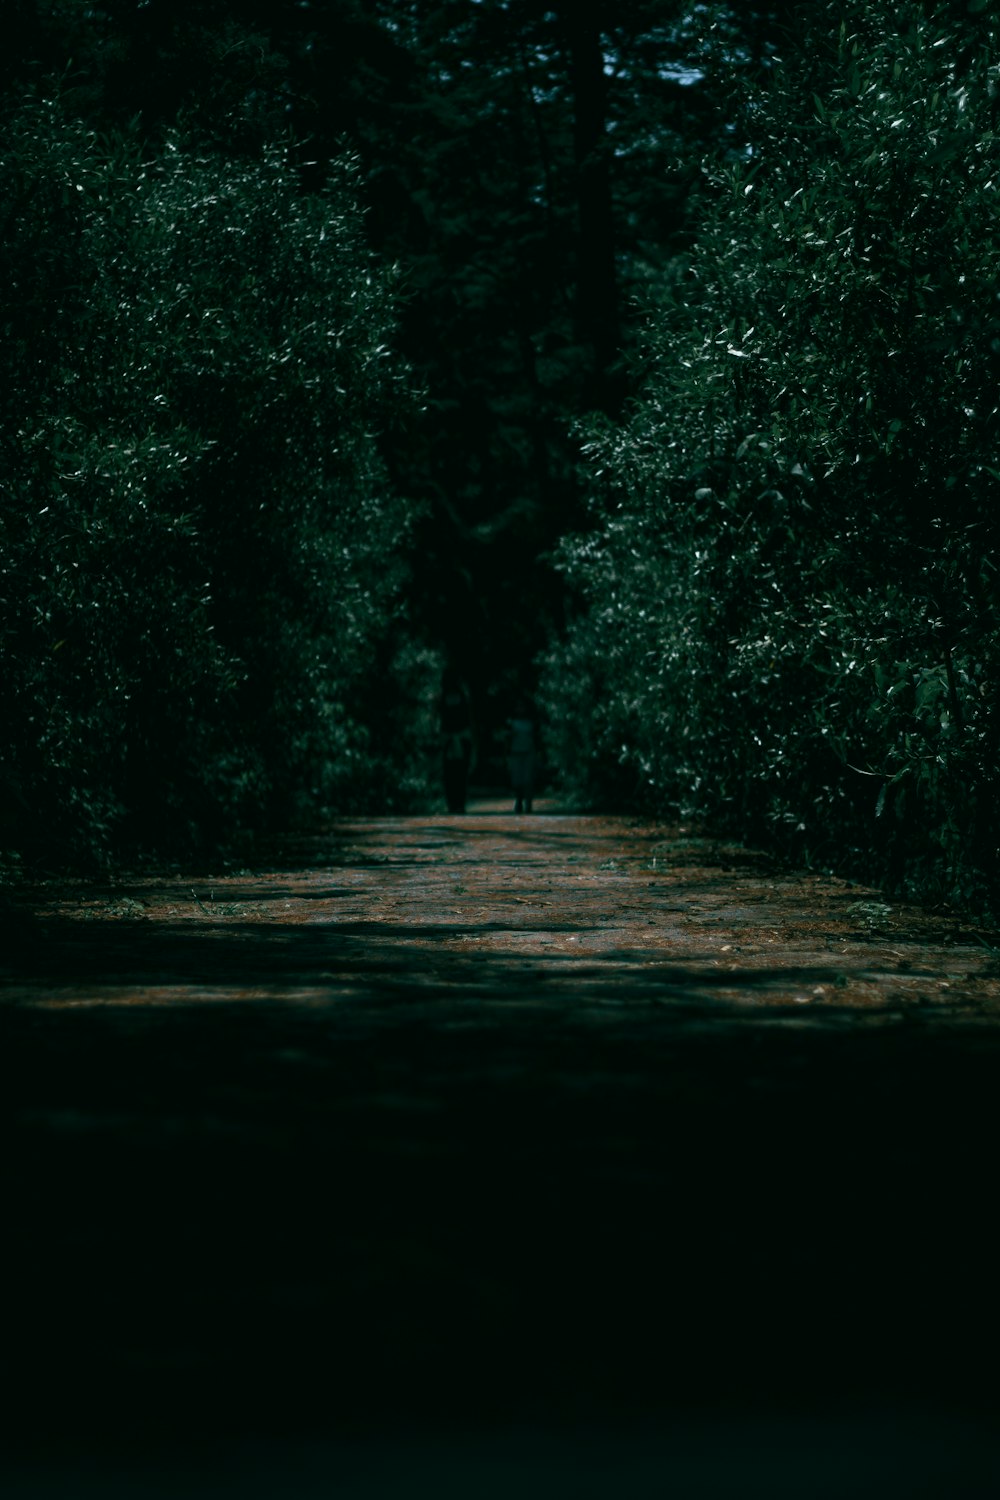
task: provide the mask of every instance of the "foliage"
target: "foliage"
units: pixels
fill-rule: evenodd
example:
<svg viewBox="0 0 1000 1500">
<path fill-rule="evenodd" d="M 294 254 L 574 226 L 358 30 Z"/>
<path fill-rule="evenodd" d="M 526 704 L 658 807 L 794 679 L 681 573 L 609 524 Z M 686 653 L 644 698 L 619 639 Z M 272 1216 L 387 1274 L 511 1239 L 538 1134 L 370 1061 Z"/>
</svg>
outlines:
<svg viewBox="0 0 1000 1500">
<path fill-rule="evenodd" d="M 694 7 L 682 0 L 479 0 L 301 0 L 16 0 L 0 61 L 0 87 L 12 98 L 45 75 L 61 75 L 64 96 L 91 128 L 137 133 L 153 155 L 182 115 L 188 148 L 250 164 L 287 131 L 302 190 L 314 193 L 348 142 L 359 157 L 364 236 L 381 257 L 403 268 L 395 342 L 427 395 L 424 418 L 380 439 L 392 481 L 420 505 L 408 598 L 415 630 L 442 645 L 469 680 L 485 737 L 502 723 L 540 645 L 563 616 L 563 584 L 547 557 L 562 532 L 583 522 L 572 422 L 588 407 L 617 409 L 623 389 L 620 347 L 628 342 L 632 293 L 690 236 L 687 209 L 698 155 L 724 134 L 724 80 L 766 52 L 767 32 L 786 1 L 734 6 L 716 0 Z"/>
<path fill-rule="evenodd" d="M 7 117 L 0 177 L 6 280 L 0 317 L 2 414 L 0 762 L 4 767 L 6 842 L 44 844 L 77 854 L 119 844 L 217 839 L 248 824 L 284 816 L 304 798 L 364 801 L 374 761 L 394 754 L 377 746 L 354 706 L 378 657 L 385 659 L 386 685 L 427 672 L 406 646 L 400 617 L 409 508 L 389 488 L 373 435 L 405 404 L 405 374 L 391 353 L 392 288 L 362 244 L 353 164 L 335 162 L 326 191 L 304 196 L 283 150 L 272 148 L 255 158 L 198 151 L 176 131 L 151 150 L 134 128 L 100 137 L 56 98 L 26 103 Z"/>
<path fill-rule="evenodd" d="M 643 392 L 623 424 L 590 435 L 599 530 L 565 545 L 563 563 L 587 604 L 566 646 L 548 657 L 549 712 L 593 724 L 580 757 L 563 749 L 563 774 L 591 799 L 626 788 L 646 806 L 682 808 L 827 864 L 848 864 L 904 889 L 981 904 L 994 897 L 1000 847 L 1000 598 L 997 583 L 997 377 L 1000 372 L 1000 266 L 996 230 L 996 27 L 984 8 L 883 7 L 858 0 L 812 7 L 741 107 L 746 153 L 705 167 L 705 220 L 689 261 L 662 276 L 648 299 Z"/>
<path fill-rule="evenodd" d="M 685 136 L 702 139 L 719 125 L 705 89 L 678 82 L 694 42 L 680 30 L 678 0 L 584 6 L 525 0 L 354 3 L 343 1 L 300 13 L 307 64 L 291 68 L 302 89 L 295 119 L 317 155 L 339 130 L 349 131 L 366 165 L 370 231 L 379 249 L 406 268 L 400 340 L 429 394 L 428 419 L 395 458 L 427 505 L 417 579 L 423 616 L 472 681 L 479 708 L 489 718 L 489 684 L 525 671 L 561 608 L 561 587 L 544 557 L 563 531 L 581 520 L 571 423 L 586 407 L 613 401 L 621 297 L 682 233 L 688 174 L 677 168 Z M 588 90 L 583 59 L 597 57 L 601 40 L 610 61 L 605 91 Z M 586 200 L 617 248 L 617 259 L 583 227 Z M 582 157 L 595 161 L 604 175 L 587 198 Z"/>
<path fill-rule="evenodd" d="M 253 162 L 267 142 L 290 132 L 301 187 L 312 193 L 348 142 L 359 158 L 365 237 L 381 257 L 403 268 L 396 343 L 427 395 L 424 417 L 381 442 L 393 482 L 419 503 L 409 600 L 415 628 L 445 649 L 469 681 L 485 738 L 502 724 L 542 642 L 563 619 L 564 588 L 548 557 L 563 532 L 585 523 L 572 424 L 588 408 L 619 410 L 634 295 L 690 237 L 691 189 L 701 151 L 726 136 L 725 81 L 767 53 L 774 21 L 792 0 L 739 4 L 675 0 L 360 0 L 148 0 L 19 0 L 0 69 L 9 90 L 48 72 L 63 74 L 75 110 L 98 130 L 136 128 L 153 151 L 183 113 L 186 139 L 213 153 Z"/>
</svg>

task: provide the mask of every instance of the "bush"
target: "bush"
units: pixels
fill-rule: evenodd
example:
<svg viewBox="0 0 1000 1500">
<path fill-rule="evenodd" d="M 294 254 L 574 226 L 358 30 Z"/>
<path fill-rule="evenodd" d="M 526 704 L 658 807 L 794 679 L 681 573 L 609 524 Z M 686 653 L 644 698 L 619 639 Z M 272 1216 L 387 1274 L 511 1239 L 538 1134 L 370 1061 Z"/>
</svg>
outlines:
<svg viewBox="0 0 1000 1500">
<path fill-rule="evenodd" d="M 362 245 L 350 161 L 336 163 L 326 192 L 305 196 L 281 148 L 247 161 L 197 151 L 177 133 L 152 150 L 135 133 L 99 138 L 54 99 L 25 103 L 7 120 L 0 183 L 7 276 L 0 364 L 3 410 L 0 755 L 9 792 L 6 842 L 61 850 L 75 858 L 121 845 L 205 842 L 281 817 L 306 795 L 344 793 L 355 804 L 390 778 L 384 763 L 372 772 L 359 707 L 387 638 L 400 643 L 409 507 L 387 484 L 376 435 L 408 402 L 405 373 L 391 354 L 392 300 L 390 281 Z"/>
<path fill-rule="evenodd" d="M 994 899 L 1000 849 L 997 538 L 996 386 L 1000 365 L 1000 256 L 995 229 L 995 24 L 984 15 L 882 7 L 856 0 L 812 7 L 784 57 L 742 102 L 742 122 L 753 149 L 706 167 L 703 228 L 689 263 L 667 275 L 650 303 L 644 350 L 645 388 L 624 426 L 591 434 L 597 529 L 564 545 L 563 564 L 586 600 L 586 613 L 547 664 L 550 712 L 569 702 L 603 727 L 568 776 L 597 796 L 613 765 L 646 807 L 692 811 L 742 836 L 772 842 L 796 857 L 858 869 L 899 889 L 981 905 Z"/>
</svg>

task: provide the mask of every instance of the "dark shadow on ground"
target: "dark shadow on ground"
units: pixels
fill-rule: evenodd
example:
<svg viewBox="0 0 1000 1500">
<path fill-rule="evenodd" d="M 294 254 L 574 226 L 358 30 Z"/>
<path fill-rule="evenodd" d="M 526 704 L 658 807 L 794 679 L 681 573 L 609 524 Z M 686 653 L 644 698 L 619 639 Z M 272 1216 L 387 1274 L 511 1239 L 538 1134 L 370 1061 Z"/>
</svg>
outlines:
<svg viewBox="0 0 1000 1500">
<path fill-rule="evenodd" d="M 580 958 L 568 952 L 485 952 L 479 947 L 467 957 L 448 944 L 504 936 L 521 941 L 547 937 L 590 937 L 592 923 L 533 920 L 437 921 L 410 923 L 386 920 L 295 923 L 226 921 L 198 923 L 142 920 L 114 925 L 48 915 L 40 931 L 19 945 L 8 947 L 3 973 L 16 999 L 18 979 L 33 985 L 71 985 L 83 994 L 94 986 L 111 985 L 148 989 L 216 984 L 229 989 L 329 986 L 331 997 L 357 979 L 375 980 L 375 992 L 437 984 L 446 999 L 470 987 L 478 997 L 525 999 L 523 988 L 597 981 L 606 970 L 605 990 L 624 1004 L 648 999 L 681 1000 L 696 993 L 705 1000 L 713 989 L 767 990 L 777 984 L 802 985 L 833 980 L 837 966 L 812 964 L 710 970 L 717 953 L 687 954 L 684 962 L 664 961 L 662 949 L 628 945 Z M 630 965 L 627 993 L 623 988 L 618 971 Z"/>
<path fill-rule="evenodd" d="M 718 997 L 719 977 L 688 965 L 629 982 L 628 995 L 596 966 L 571 989 L 492 959 L 475 982 L 449 959 L 438 975 L 429 956 L 370 965 L 375 923 L 336 938 L 301 928 L 208 931 L 192 940 L 146 923 L 91 948 L 55 931 L 43 964 L 50 975 L 73 973 L 77 994 L 120 984 L 122 1002 L 53 1009 L 10 1003 L 0 1015 L 3 1096 L 13 1130 L 5 1192 L 8 1308 L 3 1356 L 15 1383 L 18 1424 L 137 1431 L 349 1431 L 442 1418 L 455 1424 L 653 1419 L 664 1411 L 736 1412 L 929 1395 L 944 1407 L 990 1411 L 999 1383 L 971 1357 L 997 1334 L 991 1218 L 998 1038 L 864 1025 L 833 1011 L 821 1028 L 763 1003 L 759 1014 Z M 205 992 L 180 1005 L 184 987 L 202 982 Z M 767 988 L 767 972 L 739 977 Z"/>
<path fill-rule="evenodd" d="M 569 939 L 594 925 L 519 915 L 516 920 L 156 921 L 91 922 L 49 912 L 7 948 L 0 1022 L 0 1093 L 6 1117 L 4 1367 L 8 1442 L 26 1447 L 141 1438 L 151 1443 L 273 1434 L 306 1439 L 423 1431 L 575 1430 L 787 1419 L 869 1411 L 886 1402 L 992 1422 L 1000 1395 L 993 1203 L 999 1034 L 987 1025 L 939 1026 L 913 1014 L 791 1008 L 776 991 L 831 981 L 833 968 L 814 963 L 716 969 L 708 947 L 673 961 L 634 946 L 576 958 L 487 949 L 493 937 Z M 261 898 L 259 885 L 227 888 L 227 901 Z M 267 899 L 285 887 L 267 876 Z"/>
</svg>

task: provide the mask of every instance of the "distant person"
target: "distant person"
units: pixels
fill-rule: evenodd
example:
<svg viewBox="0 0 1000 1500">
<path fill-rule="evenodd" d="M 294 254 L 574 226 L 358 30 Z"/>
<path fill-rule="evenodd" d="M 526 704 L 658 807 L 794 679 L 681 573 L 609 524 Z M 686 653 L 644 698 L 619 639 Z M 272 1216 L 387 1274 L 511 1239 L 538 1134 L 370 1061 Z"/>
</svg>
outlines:
<svg viewBox="0 0 1000 1500">
<path fill-rule="evenodd" d="M 471 708 L 467 691 L 457 672 L 449 668 L 443 673 L 440 716 L 443 763 L 443 776 L 446 802 L 449 813 L 465 813 L 467 786 L 473 747 Z"/>
<path fill-rule="evenodd" d="M 515 796 L 514 813 L 531 812 L 538 758 L 535 717 L 528 699 L 522 695 L 517 700 L 513 716 L 508 720 L 509 744 L 509 765 L 512 788 Z"/>
</svg>

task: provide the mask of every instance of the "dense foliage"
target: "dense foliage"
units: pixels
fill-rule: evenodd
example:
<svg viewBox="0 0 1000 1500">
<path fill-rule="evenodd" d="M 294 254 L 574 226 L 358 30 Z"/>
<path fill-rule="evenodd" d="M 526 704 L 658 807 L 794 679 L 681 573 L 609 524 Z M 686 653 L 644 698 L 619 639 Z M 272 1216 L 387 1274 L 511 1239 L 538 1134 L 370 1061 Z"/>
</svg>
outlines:
<svg viewBox="0 0 1000 1500">
<path fill-rule="evenodd" d="M 698 152 L 721 132 L 720 82 L 762 51 L 766 6 L 739 12 L 666 0 L 544 4 L 539 0 L 301 0 L 14 0 L 0 63 L 10 330 L 1 373 L 17 395 L 2 424 L 9 484 L 5 529 L 4 839 L 75 847 L 196 836 L 284 815 L 303 800 L 405 802 L 426 776 L 435 650 L 444 650 L 467 677 L 477 709 L 482 773 L 502 774 L 492 734 L 562 612 L 562 586 L 545 555 L 580 514 L 571 421 L 589 406 L 618 408 L 627 296 L 686 235 L 685 205 Z M 393 422 L 399 394 L 389 359 L 365 352 L 387 344 L 404 354 L 424 395 L 424 417 Z M 385 287 L 364 246 L 402 269 L 390 332 Z M 344 187 L 344 149 L 357 158 L 356 176 Z M 323 330 L 343 325 L 337 357 Z M 24 98 L 58 97 L 48 112 Z M 51 542 L 52 568 L 36 567 Z"/>
<path fill-rule="evenodd" d="M 305 197 L 281 149 L 245 157 L 198 150 L 176 132 L 151 149 L 134 129 L 102 137 L 51 97 L 21 106 L 5 119 L 0 191 L 5 271 L 0 352 L 2 503 L 0 747 L 8 843 L 73 852 L 209 839 L 292 814 L 305 798 L 313 807 L 406 797 L 422 781 L 426 766 L 406 691 L 421 674 L 421 655 L 398 629 L 408 509 L 389 489 L 373 436 L 403 404 L 403 374 L 391 354 L 392 290 L 361 241 L 352 164 L 335 163 L 327 189 Z"/>
<path fill-rule="evenodd" d="M 489 742 L 543 642 L 559 637 L 568 583 L 578 616 L 544 660 L 550 748 L 566 783 L 588 801 L 696 813 L 731 831 L 913 890 L 986 904 L 999 866 L 996 392 L 1000 341 L 995 211 L 997 27 L 984 0 L 732 5 L 671 0 L 323 0 L 16 0 L 0 69 L 0 229 L 6 264 L 0 373 L 1 844 L 92 851 L 208 840 L 327 806 L 403 805 L 424 794 L 440 651 L 469 681 L 479 721 L 481 770 L 501 771 Z"/>
<path fill-rule="evenodd" d="M 637 288 L 686 242 L 688 197 L 700 153 L 725 132 L 719 95 L 749 55 L 740 27 L 755 30 L 754 9 L 691 5 L 682 0 L 485 0 L 379 0 L 376 5 L 339 2 L 303 12 L 311 71 L 303 75 L 302 125 L 321 142 L 348 128 L 366 164 L 371 231 L 378 248 L 406 267 L 401 342 L 428 392 L 430 419 L 396 460 L 426 504 L 418 582 L 424 616 L 470 681 L 482 721 L 506 717 L 541 645 L 563 622 L 563 589 L 548 560 L 561 535 L 584 520 L 573 424 L 585 410 L 619 411 L 627 380 L 621 357 L 629 338 L 629 307 Z M 361 66 L 343 50 L 340 28 L 350 13 Z"/>
<path fill-rule="evenodd" d="M 359 157 L 365 233 L 378 254 L 403 269 L 397 342 L 426 394 L 426 419 L 383 447 L 392 476 L 423 509 L 411 598 L 420 622 L 468 677 L 481 720 L 504 719 L 517 680 L 530 676 L 532 657 L 562 618 L 562 584 L 545 560 L 561 533 L 582 520 L 572 423 L 587 408 L 616 409 L 624 387 L 620 358 L 631 292 L 684 240 L 686 199 L 701 151 L 723 131 L 722 85 L 762 47 L 762 6 L 691 5 L 684 0 L 366 0 L 111 0 L 20 0 L 23 53 L 67 74 L 89 118 L 122 126 L 135 116 L 152 139 L 185 112 L 200 135 L 227 153 L 250 155 L 283 127 L 291 132 L 302 185 L 312 191 L 347 139 Z"/>
<path fill-rule="evenodd" d="M 547 694 L 564 774 L 588 799 L 681 809 L 823 863 L 854 867 L 900 888 L 982 904 L 995 897 L 1000 848 L 1000 601 L 997 579 L 1000 253 L 996 228 L 998 35 L 985 6 L 891 8 L 855 1 L 811 6 L 774 65 L 739 104 L 744 153 L 706 167 L 703 223 L 691 256 L 664 274 L 648 299 L 643 391 L 623 424 L 592 433 L 589 450 L 598 489 L 596 530 L 565 545 L 563 562 L 587 604 L 566 644 L 549 655 Z"/>
</svg>

